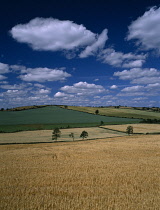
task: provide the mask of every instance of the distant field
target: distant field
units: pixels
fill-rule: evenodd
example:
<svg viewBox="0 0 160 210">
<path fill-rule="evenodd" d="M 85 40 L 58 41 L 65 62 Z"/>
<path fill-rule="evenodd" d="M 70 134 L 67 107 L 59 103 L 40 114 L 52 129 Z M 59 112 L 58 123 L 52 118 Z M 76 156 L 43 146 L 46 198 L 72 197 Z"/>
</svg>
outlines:
<svg viewBox="0 0 160 210">
<path fill-rule="evenodd" d="M 99 108 L 95 107 L 88 107 L 72 106 L 68 106 L 68 110 L 69 109 L 80 111 L 91 113 L 95 113 L 95 112 L 98 108 L 100 116 L 101 115 L 105 115 L 111 117 L 111 116 L 118 117 L 136 118 L 143 119 L 160 119 L 160 112 L 147 111 L 141 110 L 136 110 L 132 108 L 127 107 L 125 108 L 117 108 L 119 109 L 112 107 Z"/>
<path fill-rule="evenodd" d="M 1 185 L 0 196 L 0 209 L 5 210 L 15 210 L 22 209 L 29 210 L 34 209 L 75 210 L 141 210 L 159 210 L 160 204 L 159 188 L 160 160 L 160 140 L 159 135 L 139 135 L 135 136 L 124 136 L 101 140 L 60 143 L 49 144 L 21 145 L 0 145 L 0 181 Z"/>
<path fill-rule="evenodd" d="M 142 134 L 151 133 L 160 133 L 160 124 L 134 124 L 134 125 L 132 124 L 134 133 L 144 133 Z M 102 127 L 115 130 L 119 131 L 126 132 L 126 130 L 127 126 L 129 126 L 129 124 L 127 125 L 111 125 L 101 126 Z"/>
<path fill-rule="evenodd" d="M 0 144 L 5 143 L 24 143 L 49 142 L 53 142 L 52 137 L 52 131 L 50 130 L 41 130 L 37 131 L 24 131 L 16 133 L 0 133 Z M 75 141 L 80 140 L 82 140 L 82 138 L 80 138 L 80 134 L 81 134 L 83 130 L 87 131 L 89 136 L 88 135 L 87 139 L 92 139 L 103 138 L 120 136 L 124 136 L 125 134 L 114 131 L 112 131 L 97 127 L 92 127 L 94 128 L 76 128 L 64 129 L 60 129 L 61 133 L 61 137 L 56 141 L 73 141 L 73 139 L 68 135 L 72 132 L 74 133 Z"/>
<path fill-rule="evenodd" d="M 132 119 L 113 117 L 109 117 L 85 113 L 72 110 L 65 109 L 55 106 L 48 106 L 48 107 L 18 111 L 6 111 L 0 112 L 0 131 L 12 132 L 22 130 L 26 130 L 47 129 L 52 129 L 55 127 L 63 127 L 65 128 L 69 126 L 72 127 L 81 127 L 96 126 L 100 125 L 101 121 L 102 121 L 106 124 L 118 124 L 137 123 L 140 121 L 136 119 Z"/>
</svg>

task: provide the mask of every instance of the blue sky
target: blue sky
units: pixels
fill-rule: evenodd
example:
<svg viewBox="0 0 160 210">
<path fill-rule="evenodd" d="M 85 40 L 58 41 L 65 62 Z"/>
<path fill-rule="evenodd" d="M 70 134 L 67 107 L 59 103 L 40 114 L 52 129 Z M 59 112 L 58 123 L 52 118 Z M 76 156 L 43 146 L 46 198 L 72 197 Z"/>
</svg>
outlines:
<svg viewBox="0 0 160 210">
<path fill-rule="evenodd" d="M 116 0 L 108 1 L 102 0 L 96 1 L 72 0 L 24 1 L 5 1 L 1 3 L 0 14 L 1 25 L 0 32 L 0 107 L 8 108 L 26 105 L 51 104 L 84 105 L 82 106 L 107 106 L 111 105 L 140 106 L 160 106 L 160 6 L 159 1 L 141 0 L 120 1 Z"/>
</svg>

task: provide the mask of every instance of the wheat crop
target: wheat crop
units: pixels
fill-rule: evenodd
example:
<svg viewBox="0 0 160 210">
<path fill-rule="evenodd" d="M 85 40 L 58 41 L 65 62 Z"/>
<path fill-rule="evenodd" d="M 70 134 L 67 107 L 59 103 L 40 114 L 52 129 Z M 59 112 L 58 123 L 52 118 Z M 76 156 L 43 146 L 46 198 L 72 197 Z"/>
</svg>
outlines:
<svg viewBox="0 0 160 210">
<path fill-rule="evenodd" d="M 138 136 L 127 136 L 101 140 L 72 142 L 64 143 L 25 145 L 0 145 L 0 181 L 1 185 L 0 196 L 0 209 L 7 210 L 15 210 L 20 209 L 29 210 L 33 209 L 42 210 L 46 209 L 65 210 L 127 210 L 158 210 L 160 205 L 160 181 L 159 177 L 160 171 L 159 165 L 160 157 L 160 135 L 143 135 Z"/>
</svg>

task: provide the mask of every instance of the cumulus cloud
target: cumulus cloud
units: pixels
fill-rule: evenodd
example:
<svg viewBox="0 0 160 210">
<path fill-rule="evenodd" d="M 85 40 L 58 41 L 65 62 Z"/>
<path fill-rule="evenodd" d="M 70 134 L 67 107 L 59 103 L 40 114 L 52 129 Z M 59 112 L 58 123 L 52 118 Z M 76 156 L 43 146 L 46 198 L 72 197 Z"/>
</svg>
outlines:
<svg viewBox="0 0 160 210">
<path fill-rule="evenodd" d="M 0 80 L 4 80 L 8 78 L 6 76 L 0 75 Z"/>
<path fill-rule="evenodd" d="M 136 86 L 126 87 L 120 91 L 125 92 L 135 92 L 144 91 L 144 88 L 146 87 L 142 86 L 137 86 L 139 85 Z"/>
<path fill-rule="evenodd" d="M 0 63 L 0 74 L 10 73 L 9 72 L 9 65 L 8 64 Z"/>
<path fill-rule="evenodd" d="M 84 47 L 90 45 L 96 41 L 96 34 L 95 34 L 88 30 L 82 25 L 79 25 L 68 20 L 61 21 L 61 20 L 50 18 L 36 18 L 25 24 L 19 24 L 13 27 L 10 32 L 13 38 L 17 40 L 18 42 L 22 43 L 26 43 L 35 50 L 55 51 L 68 50 L 72 50 L 78 47 Z"/>
<path fill-rule="evenodd" d="M 128 87 L 126 87 L 121 90 L 121 93 L 118 94 L 118 96 L 136 96 L 140 95 L 138 96 L 142 95 L 145 96 L 143 95 L 148 96 L 158 96 L 160 91 L 160 83 L 156 83 L 154 84 L 143 85 L 139 85 Z"/>
<path fill-rule="evenodd" d="M 40 89 L 39 92 L 41 94 L 49 94 L 51 91 L 48 89 Z"/>
<path fill-rule="evenodd" d="M 117 85 L 113 85 L 109 88 L 112 89 L 117 89 L 119 87 Z"/>
<path fill-rule="evenodd" d="M 127 36 L 127 40 L 129 40 L 133 39 L 137 40 L 136 44 L 141 46 L 143 49 L 144 50 L 156 49 L 157 50 L 160 52 L 160 6 L 159 8 L 155 7 L 153 7 L 149 9 L 151 10 L 145 12 L 143 16 L 139 17 L 137 20 L 133 21 L 129 27 L 129 31 Z"/>
<path fill-rule="evenodd" d="M 0 86 L 2 89 L 7 89 L 14 90 L 17 89 L 15 90 L 20 90 L 24 89 L 29 86 L 31 85 L 28 83 L 25 84 L 23 83 L 20 84 L 15 84 L 11 85 L 7 84 L 3 85 Z"/>
<path fill-rule="evenodd" d="M 12 69 L 12 72 L 16 72 L 21 71 L 19 72 L 25 73 L 26 71 L 26 67 L 22 65 L 10 65 L 9 68 Z"/>
<path fill-rule="evenodd" d="M 102 50 L 100 54 L 99 53 L 98 58 L 100 61 L 101 59 L 103 63 L 106 63 L 112 66 L 119 67 L 131 68 L 136 67 L 141 67 L 145 61 L 147 55 L 142 54 L 138 55 L 137 54 L 129 53 L 125 54 L 121 52 L 117 52 L 112 48 L 109 48 Z"/>
<path fill-rule="evenodd" d="M 105 91 L 105 88 L 104 90 L 103 86 L 100 85 L 90 84 L 86 82 L 79 82 L 77 83 L 76 83 L 72 86 L 65 86 L 60 89 L 62 91 L 66 93 L 70 93 L 80 95 L 78 96 L 85 95 L 93 95 L 101 93 Z"/>
<path fill-rule="evenodd" d="M 104 29 L 102 33 L 98 36 L 97 40 L 91 45 L 86 47 L 86 49 L 80 53 L 79 57 L 81 58 L 85 58 L 92 55 L 96 55 L 94 54 L 100 49 L 104 48 L 106 40 L 108 39 L 107 32 L 108 34 L 108 30 L 106 29 Z"/>
<path fill-rule="evenodd" d="M 22 84 L 17 84 L 1 86 L 2 89 L 4 89 L 4 91 L 0 93 L 0 96 L 2 99 L 3 104 L 7 107 L 20 106 L 24 105 L 28 104 L 27 105 L 40 104 L 44 104 L 51 103 L 53 99 L 47 95 L 51 93 L 51 89 L 44 86 L 43 88 L 33 85 L 35 84 L 29 83 L 20 83 Z"/>
<path fill-rule="evenodd" d="M 160 80 L 160 71 L 154 68 L 143 68 L 145 69 L 137 68 L 133 68 L 133 69 L 120 71 L 114 73 L 114 76 L 118 76 L 120 78 L 118 79 L 125 80 L 131 80 L 131 83 L 142 84 L 146 84 L 159 82 Z"/>
<path fill-rule="evenodd" d="M 65 78 L 71 77 L 71 75 L 64 71 L 60 69 L 61 70 L 57 69 L 41 68 L 27 68 L 24 74 L 20 75 L 19 78 L 24 81 L 32 82 L 34 81 L 38 82 L 53 81 L 63 81 L 67 79 Z"/>
</svg>

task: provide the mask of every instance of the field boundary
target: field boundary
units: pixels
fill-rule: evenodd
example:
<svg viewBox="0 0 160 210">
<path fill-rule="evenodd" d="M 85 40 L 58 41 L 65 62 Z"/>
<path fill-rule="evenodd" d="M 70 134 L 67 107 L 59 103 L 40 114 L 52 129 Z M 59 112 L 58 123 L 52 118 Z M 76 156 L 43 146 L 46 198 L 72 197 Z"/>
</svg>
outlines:
<svg viewBox="0 0 160 210">
<path fill-rule="evenodd" d="M 50 142 L 52 141 L 44 142 L 24 142 L 20 143 L 22 142 L 19 142 L 15 143 L 17 142 L 9 143 L 0 143 L 0 145 L 14 145 L 19 144 L 17 145 L 22 144 L 26 144 L 24 145 L 29 144 L 39 144 L 43 143 L 41 144 L 48 143 L 68 143 L 73 142 L 71 143 L 77 142 L 90 141 L 94 140 L 92 141 L 97 140 L 101 140 L 106 139 L 123 137 L 124 136 L 114 136 L 110 137 L 98 138 L 90 138 L 78 140 L 72 141 L 73 140 L 69 141 L 59 141 L 61 140 L 57 141 L 54 141 Z"/>
</svg>

